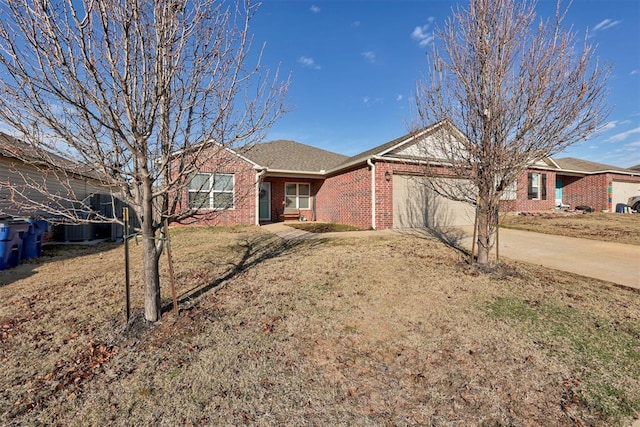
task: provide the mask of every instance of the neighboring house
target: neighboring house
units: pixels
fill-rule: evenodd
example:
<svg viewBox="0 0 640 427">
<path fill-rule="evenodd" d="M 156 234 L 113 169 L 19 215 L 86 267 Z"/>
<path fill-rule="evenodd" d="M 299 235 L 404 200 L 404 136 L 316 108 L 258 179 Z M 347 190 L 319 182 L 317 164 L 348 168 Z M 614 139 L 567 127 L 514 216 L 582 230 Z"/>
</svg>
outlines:
<svg viewBox="0 0 640 427">
<path fill-rule="evenodd" d="M 557 159 L 547 158 L 533 164 L 529 170 L 521 176 L 519 182 L 528 184 L 526 188 L 518 188 L 518 196 L 516 200 L 503 202 L 504 210 L 511 211 L 536 211 L 552 209 L 561 206 L 573 208 L 577 206 L 589 206 L 598 211 L 605 211 L 614 212 L 618 203 L 626 204 L 630 197 L 640 195 L 640 171 L 612 166 L 574 158 L 563 158 Z"/>
<path fill-rule="evenodd" d="M 437 132 L 448 131 L 440 122 L 419 132 L 409 134 L 352 157 L 348 157 L 291 141 L 273 141 L 237 151 L 226 149 L 204 166 L 191 189 L 185 191 L 184 200 L 199 206 L 206 200 L 206 210 L 217 212 L 200 223 L 232 225 L 282 221 L 287 213 L 293 212 L 307 220 L 348 224 L 364 228 L 384 229 L 408 227 L 441 227 L 473 224 L 475 210 L 470 205 L 447 199 L 432 192 L 422 183 L 425 179 L 425 159 L 420 158 L 422 144 L 428 145 Z M 562 206 L 588 205 L 598 210 L 614 211 L 616 203 L 623 203 L 640 190 L 640 172 L 568 158 L 556 160 L 548 158 L 534 163 L 502 197 L 501 211 L 540 211 Z"/>
<path fill-rule="evenodd" d="M 113 216 L 113 206 L 110 189 L 101 184 L 92 171 L 69 160 L 49 154 L 61 167 L 65 176 L 63 181 L 53 171 L 49 170 L 36 154 L 28 155 L 32 151 L 27 144 L 16 138 L 0 132 L 0 218 L 28 217 L 41 219 L 56 220 L 55 210 L 75 209 L 73 199 L 85 201 L 96 211 L 106 216 Z M 122 237 L 122 227 L 115 224 L 84 224 L 80 225 L 66 225 L 55 228 L 55 240 L 75 241 L 90 240 L 98 238 L 115 238 Z M 47 193 L 55 196 L 50 197 Z"/>
</svg>

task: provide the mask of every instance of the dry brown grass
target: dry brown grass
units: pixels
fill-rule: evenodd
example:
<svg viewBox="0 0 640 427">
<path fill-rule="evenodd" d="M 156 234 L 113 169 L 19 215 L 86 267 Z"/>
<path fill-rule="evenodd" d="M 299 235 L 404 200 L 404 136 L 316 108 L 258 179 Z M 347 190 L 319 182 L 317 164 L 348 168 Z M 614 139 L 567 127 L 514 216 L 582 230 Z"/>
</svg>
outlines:
<svg viewBox="0 0 640 427">
<path fill-rule="evenodd" d="M 574 216 L 531 216 L 507 215 L 502 220 L 502 226 L 511 228 L 550 234 L 629 244 L 640 245 L 640 214 L 593 213 Z"/>
<path fill-rule="evenodd" d="M 174 230 L 174 252 L 182 311 L 177 319 L 169 312 L 158 326 L 148 326 L 139 321 L 123 332 L 122 247 L 111 245 L 87 249 L 57 249 L 51 256 L 2 273 L 0 292 L 1 362 L 0 423 L 79 425 L 479 425 L 623 425 L 640 413 L 640 294 L 594 280 L 520 264 L 510 264 L 484 275 L 464 265 L 460 254 L 434 240 L 390 234 L 366 239 L 351 238 L 286 242 L 254 228 L 225 229 L 193 228 Z M 141 307 L 141 295 L 134 287 L 133 307 Z"/>
</svg>

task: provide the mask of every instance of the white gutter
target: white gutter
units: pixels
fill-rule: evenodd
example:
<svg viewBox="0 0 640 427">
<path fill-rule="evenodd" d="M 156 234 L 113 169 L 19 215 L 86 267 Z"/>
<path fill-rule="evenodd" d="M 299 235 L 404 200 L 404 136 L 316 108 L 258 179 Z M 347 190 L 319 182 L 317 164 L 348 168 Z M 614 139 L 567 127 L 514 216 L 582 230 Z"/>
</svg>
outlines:
<svg viewBox="0 0 640 427">
<path fill-rule="evenodd" d="M 366 162 L 371 169 L 371 219 L 372 229 L 375 230 L 377 229 L 376 224 L 376 184 L 375 186 L 376 178 L 376 172 L 375 165 L 369 157 Z"/>
<path fill-rule="evenodd" d="M 262 176 L 266 173 L 267 169 L 266 168 L 261 170 L 260 169 L 257 173 L 256 178 L 256 203 L 255 212 L 256 216 L 255 221 L 255 225 L 260 226 L 259 208 L 260 186 Z"/>
<path fill-rule="evenodd" d="M 285 170 L 281 170 L 268 168 L 268 173 L 270 177 L 297 177 L 313 179 L 321 179 L 326 177 L 326 171 L 322 170 L 318 172 L 314 171 L 303 171 Z"/>
</svg>

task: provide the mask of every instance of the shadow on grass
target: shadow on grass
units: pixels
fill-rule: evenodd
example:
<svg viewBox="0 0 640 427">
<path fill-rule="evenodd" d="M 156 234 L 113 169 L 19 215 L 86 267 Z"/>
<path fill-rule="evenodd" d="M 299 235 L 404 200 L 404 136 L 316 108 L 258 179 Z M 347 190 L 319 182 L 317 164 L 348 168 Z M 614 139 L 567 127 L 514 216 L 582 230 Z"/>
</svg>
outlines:
<svg viewBox="0 0 640 427">
<path fill-rule="evenodd" d="M 470 251 L 463 247 L 462 241 L 469 236 L 463 229 L 455 227 L 444 227 L 440 228 L 415 228 L 399 229 L 398 231 L 400 234 L 412 236 L 420 238 L 436 239 L 460 253 L 462 255 L 467 257 L 470 255 Z"/>
<path fill-rule="evenodd" d="M 219 289 L 225 285 L 228 281 L 237 275 L 252 268 L 265 261 L 271 259 L 290 253 L 294 252 L 302 248 L 308 249 L 322 244 L 322 240 L 298 239 L 299 238 L 285 239 L 274 234 L 261 234 L 250 238 L 244 239 L 238 244 L 242 250 L 242 254 L 239 260 L 229 263 L 230 269 L 220 277 L 206 285 L 194 288 L 183 293 L 178 300 L 178 306 L 180 307 L 186 303 L 195 299 L 212 290 Z M 173 304 L 170 302 L 163 306 L 162 311 L 164 313 L 173 310 Z"/>
<path fill-rule="evenodd" d="M 62 244 L 54 243 L 43 246 L 42 253 L 40 257 L 28 260 L 24 260 L 17 266 L 0 271 L 0 286 L 6 286 L 16 281 L 24 279 L 33 275 L 38 267 L 47 263 L 57 261 L 61 261 L 82 256 L 94 254 L 110 250 L 122 244 L 115 242 L 93 242 L 86 244 L 79 243 L 67 244 Z"/>
</svg>

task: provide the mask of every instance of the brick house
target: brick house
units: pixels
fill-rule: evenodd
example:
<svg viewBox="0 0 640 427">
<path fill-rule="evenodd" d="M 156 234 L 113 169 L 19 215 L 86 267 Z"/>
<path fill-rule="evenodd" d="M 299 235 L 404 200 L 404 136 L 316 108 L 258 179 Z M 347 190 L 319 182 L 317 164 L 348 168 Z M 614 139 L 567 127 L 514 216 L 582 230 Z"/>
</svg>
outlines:
<svg viewBox="0 0 640 427">
<path fill-rule="evenodd" d="M 217 212 L 199 222 L 213 225 L 256 224 L 280 221 L 292 217 L 313 221 L 348 224 L 364 228 L 383 229 L 409 227 L 441 227 L 473 224 L 473 207 L 461 201 L 453 201 L 435 194 L 425 186 L 425 161 L 420 159 L 419 146 L 430 142 L 437 132 L 452 131 L 439 123 L 418 132 L 406 135 L 351 157 L 345 156 L 292 141 L 281 140 L 259 144 L 243 150 L 223 150 L 201 169 L 197 179 L 198 185 L 191 185 L 184 200 L 206 202 L 199 207 Z M 597 210 L 614 211 L 616 203 L 625 203 L 629 196 L 640 194 L 640 172 L 569 158 L 556 160 L 548 158 L 534 163 L 503 196 L 502 211 L 530 211 L 551 210 L 558 206 L 590 205 Z M 444 166 L 441 173 L 446 174 Z"/>
<path fill-rule="evenodd" d="M 589 206 L 598 211 L 615 212 L 616 206 L 621 203 L 626 204 L 629 198 L 640 195 L 640 171 L 624 168 L 573 158 L 563 158 L 557 159 L 547 158 L 535 163 L 520 177 L 517 196 L 514 200 L 503 201 L 503 211 L 539 211 L 552 209 L 556 207 L 563 206 L 574 208 L 578 206 Z"/>
</svg>

